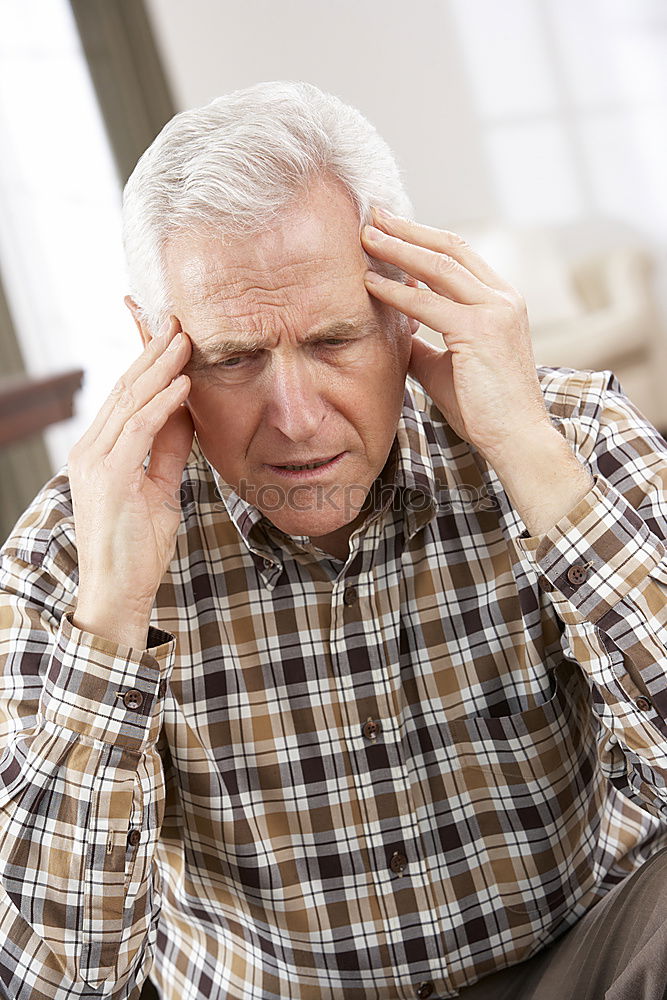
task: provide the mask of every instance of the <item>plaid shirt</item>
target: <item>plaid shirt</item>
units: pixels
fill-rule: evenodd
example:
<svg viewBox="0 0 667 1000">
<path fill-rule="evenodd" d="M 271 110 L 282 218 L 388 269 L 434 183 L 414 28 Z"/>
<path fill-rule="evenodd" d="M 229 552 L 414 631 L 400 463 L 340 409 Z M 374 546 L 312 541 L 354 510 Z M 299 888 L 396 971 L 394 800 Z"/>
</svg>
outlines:
<svg viewBox="0 0 667 1000">
<path fill-rule="evenodd" d="M 78 568 L 67 472 L 51 479 L 21 519 L 2 551 L 0 621 L 0 993 L 15 1000 L 136 999 L 149 970 L 164 1000 L 386 1000 L 452 997 L 477 978 L 530 958 L 563 933 L 614 886 L 667 843 L 667 558 L 667 445 L 625 397 L 612 373 L 538 369 L 551 418 L 595 477 L 591 492 L 542 537 L 529 537 L 496 477 L 472 447 L 459 439 L 410 377 L 389 466 L 393 481 L 341 561 L 282 533 L 220 482 L 195 443 L 181 483 L 182 516 L 174 557 L 159 590 L 145 652 L 114 643 L 72 626 Z"/>
</svg>

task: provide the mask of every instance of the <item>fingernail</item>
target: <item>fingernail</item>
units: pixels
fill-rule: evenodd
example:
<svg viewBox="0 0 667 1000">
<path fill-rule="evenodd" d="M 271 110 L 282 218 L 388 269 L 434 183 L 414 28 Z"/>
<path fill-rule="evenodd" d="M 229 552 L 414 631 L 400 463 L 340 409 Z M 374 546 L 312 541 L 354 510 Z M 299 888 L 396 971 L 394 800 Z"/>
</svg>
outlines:
<svg viewBox="0 0 667 1000">
<path fill-rule="evenodd" d="M 170 329 L 172 321 L 172 317 L 170 315 L 161 325 L 158 332 L 158 336 L 161 338 L 165 338 L 167 335 Z"/>
<path fill-rule="evenodd" d="M 182 336 L 179 331 L 171 341 L 167 349 L 166 353 L 173 352 L 179 347 L 182 341 Z"/>
<path fill-rule="evenodd" d="M 365 273 L 364 278 L 367 283 L 376 284 L 380 284 L 385 280 L 383 276 L 380 275 L 376 272 L 370 270 Z"/>
<path fill-rule="evenodd" d="M 372 241 L 376 241 L 382 239 L 385 235 L 379 230 L 373 226 L 367 225 L 364 229 L 364 234 L 365 238 Z"/>
<path fill-rule="evenodd" d="M 397 217 L 389 212 L 385 209 L 377 206 L 373 206 L 373 211 L 379 218 L 384 219 L 391 220 L 397 218 Z"/>
</svg>

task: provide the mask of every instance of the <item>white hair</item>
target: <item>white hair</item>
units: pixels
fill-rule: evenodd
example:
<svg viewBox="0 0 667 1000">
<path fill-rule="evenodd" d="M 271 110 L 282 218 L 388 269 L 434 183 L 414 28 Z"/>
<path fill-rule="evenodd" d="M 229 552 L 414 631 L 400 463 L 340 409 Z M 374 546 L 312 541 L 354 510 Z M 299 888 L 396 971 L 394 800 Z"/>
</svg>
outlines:
<svg viewBox="0 0 667 1000">
<path fill-rule="evenodd" d="M 392 151 L 367 119 L 357 110 L 309 83 L 280 81 L 262 83 L 217 98 L 205 106 L 176 114 L 164 127 L 138 161 L 123 191 L 123 239 L 131 294 L 149 331 L 155 334 L 172 309 L 163 253 L 171 237 L 213 224 L 223 237 L 253 236 L 273 225 L 315 178 L 331 178 L 344 184 L 358 212 L 360 227 L 370 221 L 372 204 L 398 215 L 412 217 L 412 207 L 403 186 Z M 370 267 L 404 281 L 404 273 L 366 255 Z"/>
</svg>

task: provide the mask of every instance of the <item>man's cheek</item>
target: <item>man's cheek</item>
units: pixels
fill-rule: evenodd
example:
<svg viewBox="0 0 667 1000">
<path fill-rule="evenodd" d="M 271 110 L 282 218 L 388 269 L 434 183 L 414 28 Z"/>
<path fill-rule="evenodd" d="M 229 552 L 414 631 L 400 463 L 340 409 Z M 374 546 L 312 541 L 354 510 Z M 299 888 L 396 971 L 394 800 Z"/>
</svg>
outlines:
<svg viewBox="0 0 667 1000">
<path fill-rule="evenodd" d="M 201 380 L 193 381 L 192 386 L 188 399 L 188 402 L 193 416 L 197 415 L 201 419 L 206 419 L 216 410 L 216 404 L 219 404 L 219 394 L 214 391 L 211 386 Z"/>
<path fill-rule="evenodd" d="M 190 394 L 187 403 L 194 425 L 198 437 L 203 438 L 207 437 L 214 426 L 216 422 L 215 415 L 215 411 L 210 402 L 199 392 L 193 389 Z"/>
</svg>

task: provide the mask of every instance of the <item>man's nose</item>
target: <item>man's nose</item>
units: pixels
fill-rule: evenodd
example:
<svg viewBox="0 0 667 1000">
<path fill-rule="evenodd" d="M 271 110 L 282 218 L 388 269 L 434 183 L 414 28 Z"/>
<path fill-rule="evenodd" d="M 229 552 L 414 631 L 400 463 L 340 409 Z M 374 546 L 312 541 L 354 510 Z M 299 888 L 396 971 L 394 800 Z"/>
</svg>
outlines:
<svg viewBox="0 0 667 1000">
<path fill-rule="evenodd" d="M 267 411 L 268 422 L 293 442 L 306 441 L 316 434 L 325 416 L 326 406 L 322 398 L 317 379 L 305 359 L 283 359 L 276 362 L 269 376 Z"/>
</svg>

